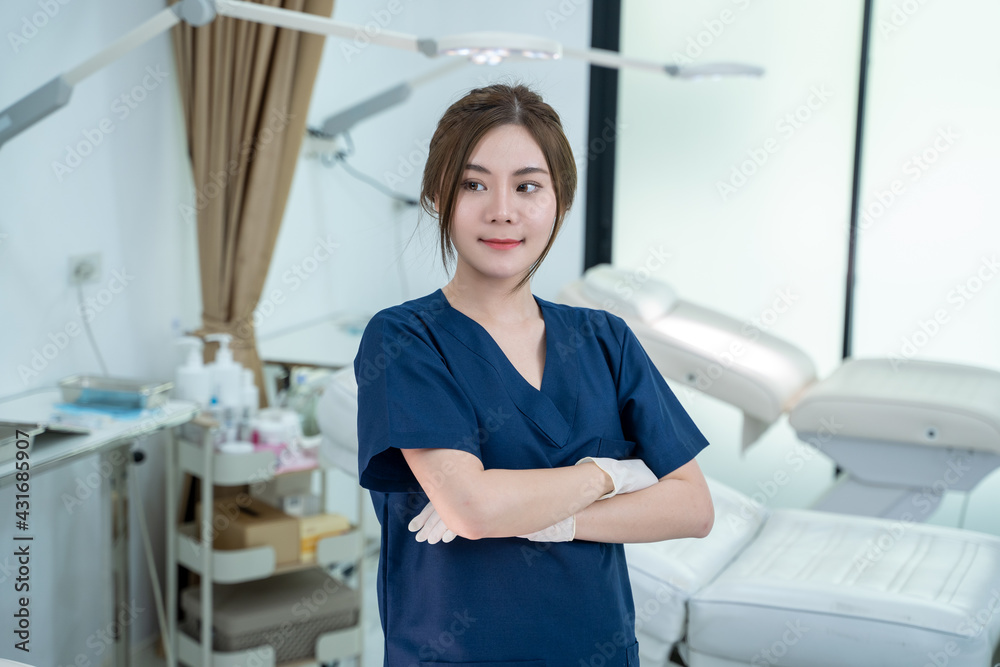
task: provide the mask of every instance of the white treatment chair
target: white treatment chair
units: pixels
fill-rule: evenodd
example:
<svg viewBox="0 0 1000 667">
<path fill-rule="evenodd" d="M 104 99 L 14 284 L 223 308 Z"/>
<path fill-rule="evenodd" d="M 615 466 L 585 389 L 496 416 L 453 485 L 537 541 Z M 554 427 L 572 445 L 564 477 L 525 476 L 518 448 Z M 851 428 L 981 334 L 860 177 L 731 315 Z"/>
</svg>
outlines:
<svg viewBox="0 0 1000 667">
<path fill-rule="evenodd" d="M 779 665 L 797 667 L 920 667 L 925 664 L 955 667 L 989 667 L 1000 636 L 1000 546 L 1000 538 L 957 529 L 804 510 L 767 510 L 733 489 L 709 479 L 717 516 L 709 537 L 626 545 L 641 657 L 646 667 L 666 666 L 675 647 L 690 667 L 734 667 L 738 665 Z M 338 372 L 317 404 L 317 418 L 323 434 L 321 456 L 357 475 L 357 387 L 351 367 Z"/>
<path fill-rule="evenodd" d="M 637 286 L 628 272 L 599 264 L 562 290 L 560 300 L 570 305 L 606 309 L 624 318 L 664 377 L 681 382 L 737 407 L 744 412 L 743 447 L 749 446 L 786 411 L 798 438 L 828 454 L 844 472 L 829 492 L 814 505 L 814 509 L 889 518 L 925 520 L 947 490 L 969 491 L 1000 464 L 1000 372 L 955 364 L 915 360 L 849 359 L 828 378 L 817 381 L 814 364 L 802 350 L 745 322 L 684 301 L 666 284 L 650 279 Z"/>
<path fill-rule="evenodd" d="M 689 667 L 725 667 L 775 665 L 798 667 L 923 667 L 991 667 L 996 661 L 1000 622 L 1000 538 L 971 531 L 809 510 L 776 510 L 768 514 L 747 497 L 710 479 L 717 520 L 708 538 L 626 545 L 641 657 L 647 666 L 669 665 L 668 657 L 675 645 Z"/>
</svg>

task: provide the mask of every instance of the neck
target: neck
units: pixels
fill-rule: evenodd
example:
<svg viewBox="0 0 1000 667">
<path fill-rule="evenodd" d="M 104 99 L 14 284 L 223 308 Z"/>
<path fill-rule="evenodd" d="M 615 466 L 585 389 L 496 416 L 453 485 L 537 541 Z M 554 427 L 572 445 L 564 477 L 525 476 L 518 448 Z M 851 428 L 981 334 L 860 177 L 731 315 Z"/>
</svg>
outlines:
<svg viewBox="0 0 1000 667">
<path fill-rule="evenodd" d="M 452 307 L 477 321 L 501 324 L 516 324 L 539 317 L 540 310 L 530 291 L 530 281 L 511 294 L 511 290 L 520 278 L 515 278 L 505 281 L 489 279 L 480 276 L 472 277 L 457 269 L 456 274 L 442 290 Z"/>
</svg>

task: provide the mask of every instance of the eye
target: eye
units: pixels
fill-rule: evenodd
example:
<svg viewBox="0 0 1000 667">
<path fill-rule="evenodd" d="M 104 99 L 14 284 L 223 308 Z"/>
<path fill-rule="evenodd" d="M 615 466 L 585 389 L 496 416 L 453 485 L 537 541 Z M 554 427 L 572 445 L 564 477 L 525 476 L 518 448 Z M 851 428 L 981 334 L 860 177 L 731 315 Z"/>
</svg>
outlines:
<svg viewBox="0 0 1000 667">
<path fill-rule="evenodd" d="M 535 192 L 541 188 L 540 184 L 532 183 L 523 183 L 518 187 L 531 188 L 533 189 L 524 191 L 528 193 L 531 193 Z"/>
<path fill-rule="evenodd" d="M 467 181 L 462 184 L 463 189 L 470 189 L 468 186 L 473 186 L 471 189 L 473 191 L 481 191 L 476 189 L 476 185 L 477 186 L 483 185 L 481 183 L 474 181 Z"/>
</svg>

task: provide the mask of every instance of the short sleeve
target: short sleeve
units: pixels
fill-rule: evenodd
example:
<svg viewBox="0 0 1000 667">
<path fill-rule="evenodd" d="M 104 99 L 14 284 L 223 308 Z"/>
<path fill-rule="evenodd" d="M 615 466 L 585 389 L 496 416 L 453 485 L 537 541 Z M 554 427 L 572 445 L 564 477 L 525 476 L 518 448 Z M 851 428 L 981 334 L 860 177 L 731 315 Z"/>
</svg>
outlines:
<svg viewBox="0 0 1000 667">
<path fill-rule="evenodd" d="M 420 487 L 399 450 L 426 448 L 450 448 L 469 452 L 481 459 L 476 416 L 469 397 L 461 388 L 426 328 L 416 315 L 388 314 L 384 311 L 374 317 L 365 329 L 354 365 L 358 388 L 358 437 L 359 481 L 364 488 L 381 492 L 412 491 Z"/>
<path fill-rule="evenodd" d="M 624 437 L 636 443 L 635 456 L 642 459 L 659 479 L 692 460 L 709 443 L 680 403 L 627 324 L 615 316 L 610 316 L 624 329 L 621 346 L 621 358 L 617 383 L 619 408 Z"/>
</svg>

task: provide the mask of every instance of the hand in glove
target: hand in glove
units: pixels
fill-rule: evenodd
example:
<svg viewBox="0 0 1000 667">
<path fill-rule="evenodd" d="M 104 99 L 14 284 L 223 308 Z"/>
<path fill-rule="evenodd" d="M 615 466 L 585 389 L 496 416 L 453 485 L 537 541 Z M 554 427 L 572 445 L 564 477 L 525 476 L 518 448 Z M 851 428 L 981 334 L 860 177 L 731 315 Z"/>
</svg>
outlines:
<svg viewBox="0 0 1000 667">
<path fill-rule="evenodd" d="M 429 544 L 440 542 L 448 543 L 455 538 L 456 534 L 447 527 L 430 502 L 424 508 L 408 525 L 409 530 L 416 533 L 415 539 L 421 542 L 425 541 Z M 519 537 L 538 542 L 558 542 L 571 541 L 575 534 L 575 516 L 572 516 L 545 529 Z"/>
<path fill-rule="evenodd" d="M 654 474 L 642 461 L 637 459 L 620 461 L 615 459 L 586 457 L 576 464 L 592 461 L 610 476 L 614 484 L 614 490 L 600 499 L 608 498 L 619 493 L 627 493 L 640 490 L 651 486 L 659 481 Z M 543 530 L 526 535 L 518 536 L 532 541 L 557 542 L 571 541 L 575 538 L 576 522 L 576 517 L 573 515 Z"/>
<path fill-rule="evenodd" d="M 408 528 L 411 532 L 416 532 L 415 539 L 419 542 L 425 541 L 429 544 L 435 544 L 440 541 L 446 543 L 452 541 L 457 535 L 447 527 L 432 504 L 428 502 L 421 512 L 409 523 Z"/>
<path fill-rule="evenodd" d="M 575 514 L 571 516 L 547 528 L 525 535 L 517 536 L 536 542 L 564 542 L 571 541 L 575 538 L 576 522 Z"/>
<path fill-rule="evenodd" d="M 593 462 L 612 478 L 614 488 L 611 492 L 598 499 L 602 500 L 621 493 L 629 493 L 650 487 L 659 481 L 651 470 L 639 459 L 619 460 L 608 458 L 585 457 L 576 463 Z M 423 509 L 410 523 L 408 527 L 411 532 L 416 532 L 415 540 L 432 544 L 439 542 L 451 542 L 457 535 L 446 526 L 430 502 Z M 531 541 L 558 542 L 572 541 L 575 537 L 576 519 L 574 515 L 537 532 L 519 536 Z"/>
<path fill-rule="evenodd" d="M 607 499 L 621 493 L 628 493 L 644 489 L 656 484 L 659 480 L 641 459 L 618 460 L 610 458 L 602 458 L 586 457 L 577 462 L 576 466 L 586 462 L 593 462 L 612 478 L 614 487 L 613 491 L 603 496 L 597 500 Z"/>
</svg>

